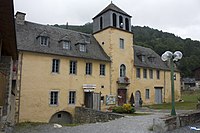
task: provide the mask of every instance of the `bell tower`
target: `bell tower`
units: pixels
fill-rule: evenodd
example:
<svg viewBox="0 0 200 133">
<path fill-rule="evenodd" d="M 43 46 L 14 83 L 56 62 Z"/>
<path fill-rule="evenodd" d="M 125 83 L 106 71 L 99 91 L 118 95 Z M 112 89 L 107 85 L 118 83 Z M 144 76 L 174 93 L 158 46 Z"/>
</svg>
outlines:
<svg viewBox="0 0 200 133">
<path fill-rule="evenodd" d="M 129 15 L 111 2 L 109 5 L 93 18 L 93 35 L 110 58 L 111 59 L 110 72 L 111 77 L 110 78 L 110 83 L 111 95 L 115 95 L 118 97 L 117 101 L 118 105 L 122 105 L 128 101 L 128 98 L 131 92 L 129 88 L 133 88 L 132 82 L 133 80 L 134 53 L 133 46 L 133 34 L 131 31 L 131 16 Z"/>
</svg>

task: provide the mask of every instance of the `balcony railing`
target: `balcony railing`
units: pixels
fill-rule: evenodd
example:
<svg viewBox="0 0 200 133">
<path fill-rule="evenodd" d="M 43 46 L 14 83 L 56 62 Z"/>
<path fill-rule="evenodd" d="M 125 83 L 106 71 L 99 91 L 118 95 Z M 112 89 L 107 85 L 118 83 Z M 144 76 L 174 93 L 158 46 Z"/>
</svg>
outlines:
<svg viewBox="0 0 200 133">
<path fill-rule="evenodd" d="M 127 77 L 119 77 L 117 83 L 120 84 L 128 84 L 126 85 L 130 84 L 130 79 Z"/>
</svg>

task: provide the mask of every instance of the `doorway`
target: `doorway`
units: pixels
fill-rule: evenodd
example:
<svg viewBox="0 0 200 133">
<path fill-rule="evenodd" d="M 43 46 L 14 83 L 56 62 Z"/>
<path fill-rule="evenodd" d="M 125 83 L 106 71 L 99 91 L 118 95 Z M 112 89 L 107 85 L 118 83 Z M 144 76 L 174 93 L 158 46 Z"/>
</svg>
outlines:
<svg viewBox="0 0 200 133">
<path fill-rule="evenodd" d="M 162 88 L 160 87 L 156 87 L 155 90 L 155 104 L 162 104 Z"/>
<path fill-rule="evenodd" d="M 121 106 L 126 103 L 126 101 L 127 89 L 123 88 L 124 89 L 118 89 L 118 105 Z"/>
<path fill-rule="evenodd" d="M 138 89 L 135 93 L 135 107 L 139 107 L 140 106 L 139 101 L 141 97 L 141 93 Z"/>
</svg>

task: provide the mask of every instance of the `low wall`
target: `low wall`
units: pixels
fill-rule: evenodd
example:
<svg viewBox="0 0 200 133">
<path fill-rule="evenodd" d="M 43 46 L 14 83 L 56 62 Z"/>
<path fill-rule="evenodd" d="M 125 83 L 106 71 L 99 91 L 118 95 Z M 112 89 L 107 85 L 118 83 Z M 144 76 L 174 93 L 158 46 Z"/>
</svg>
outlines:
<svg viewBox="0 0 200 133">
<path fill-rule="evenodd" d="M 110 120 L 118 119 L 119 118 L 124 117 L 123 115 L 109 112 L 104 112 L 96 110 L 91 109 L 89 108 L 79 107 L 75 107 L 75 110 L 74 123 L 91 123 L 102 122 L 106 122 Z"/>
<path fill-rule="evenodd" d="M 168 116 L 156 119 L 153 120 L 153 130 L 158 133 L 163 133 L 167 131 L 173 130 L 177 128 L 186 126 L 196 123 L 200 122 L 200 110 L 195 110 L 197 111 L 193 111 L 186 113 L 180 114 L 176 116 Z"/>
</svg>

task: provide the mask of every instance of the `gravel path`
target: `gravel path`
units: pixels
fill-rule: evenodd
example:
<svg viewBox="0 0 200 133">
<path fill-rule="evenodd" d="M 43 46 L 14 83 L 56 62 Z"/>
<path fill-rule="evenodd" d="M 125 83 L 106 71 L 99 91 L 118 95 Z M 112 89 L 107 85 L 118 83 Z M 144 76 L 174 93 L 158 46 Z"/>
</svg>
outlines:
<svg viewBox="0 0 200 133">
<path fill-rule="evenodd" d="M 165 115 L 165 113 L 155 113 L 150 115 L 136 116 L 126 116 L 123 118 L 103 123 L 86 124 L 73 127 L 69 127 L 55 128 L 51 124 L 41 125 L 35 127 L 21 128 L 14 132 L 17 133 L 105 133 L 103 132 L 108 133 L 149 133 L 153 132 L 149 130 L 153 124 L 153 118 L 157 118 Z"/>
</svg>

